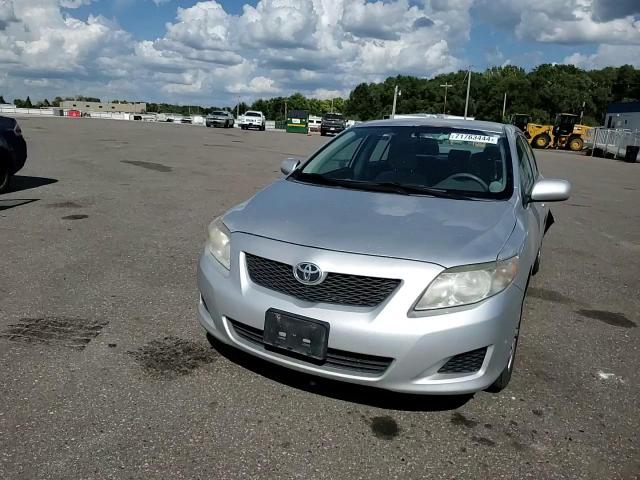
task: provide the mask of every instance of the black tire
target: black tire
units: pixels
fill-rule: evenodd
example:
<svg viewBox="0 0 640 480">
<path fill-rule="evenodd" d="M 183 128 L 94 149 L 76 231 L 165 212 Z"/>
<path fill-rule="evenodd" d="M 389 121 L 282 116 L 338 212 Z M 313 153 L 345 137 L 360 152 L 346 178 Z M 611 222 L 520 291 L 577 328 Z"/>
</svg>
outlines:
<svg viewBox="0 0 640 480">
<path fill-rule="evenodd" d="M 227 121 L 225 121 L 224 128 L 229 128 L 229 122 Z"/>
<path fill-rule="evenodd" d="M 262 125 L 260 128 L 261 131 L 265 131 L 266 129 L 266 125 Z"/>
<path fill-rule="evenodd" d="M 567 144 L 567 148 L 571 150 L 572 151 L 580 151 L 583 149 L 584 143 L 581 137 L 576 136 L 571 138 L 570 138 Z"/>
<path fill-rule="evenodd" d="M 548 147 L 551 141 L 551 139 L 548 134 L 542 134 L 535 137 L 531 144 L 534 148 L 538 148 L 543 149 Z"/>
<path fill-rule="evenodd" d="M 537 254 L 537 255 L 536 259 L 532 268 L 532 272 L 531 273 L 532 275 L 536 275 L 538 272 L 540 268 L 541 254 L 541 250 L 539 250 Z"/>
<path fill-rule="evenodd" d="M 512 376 L 514 368 L 516 355 L 523 310 L 526 296 L 526 290 L 528 290 L 528 282 L 526 287 L 521 307 L 520 318 L 513 339 L 509 361 L 499 376 L 485 391 L 492 393 L 497 393 L 505 389 L 508 385 Z"/>
<path fill-rule="evenodd" d="M 5 192 L 9 190 L 11 176 L 9 172 L 9 167 L 5 161 L 0 158 L 0 194 Z"/>
<path fill-rule="evenodd" d="M 326 131 L 322 130 L 321 131 L 321 136 L 326 136 Z"/>
</svg>

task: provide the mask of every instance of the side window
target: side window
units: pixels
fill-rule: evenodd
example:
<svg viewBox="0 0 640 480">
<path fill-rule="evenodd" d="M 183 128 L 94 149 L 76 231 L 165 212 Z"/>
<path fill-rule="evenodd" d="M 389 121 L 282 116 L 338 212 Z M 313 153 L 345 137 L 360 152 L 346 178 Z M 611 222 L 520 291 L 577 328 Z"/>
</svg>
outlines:
<svg viewBox="0 0 640 480">
<path fill-rule="evenodd" d="M 383 162 L 387 160 L 389 147 L 391 136 L 389 135 L 384 135 L 379 138 L 369 158 L 369 163 Z"/>
<path fill-rule="evenodd" d="M 528 194 L 533 186 L 534 176 L 528 156 L 527 151 L 527 146 L 519 135 L 516 140 L 516 144 L 518 157 L 518 162 L 520 181 L 520 185 L 524 193 Z"/>
<path fill-rule="evenodd" d="M 528 143 L 529 142 L 525 142 L 525 146 L 526 150 L 531 166 L 533 173 L 534 180 L 538 179 L 539 171 L 536 159 L 533 151 L 531 147 Z"/>
<path fill-rule="evenodd" d="M 313 173 L 324 174 L 330 172 L 349 166 L 362 141 L 362 136 L 351 135 L 349 136 L 345 136 L 335 140 L 332 145 L 328 146 L 333 150 L 328 154 L 329 158 L 316 167 L 311 165 L 305 171 L 305 173 Z"/>
</svg>

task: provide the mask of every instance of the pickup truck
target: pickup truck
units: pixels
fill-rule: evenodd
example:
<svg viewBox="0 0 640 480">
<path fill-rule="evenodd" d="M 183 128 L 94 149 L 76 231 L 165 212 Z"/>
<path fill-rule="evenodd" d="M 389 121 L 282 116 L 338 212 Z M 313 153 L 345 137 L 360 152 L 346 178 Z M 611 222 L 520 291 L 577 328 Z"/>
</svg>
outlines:
<svg viewBox="0 0 640 480">
<path fill-rule="evenodd" d="M 328 134 L 337 134 L 341 132 L 347 128 L 346 119 L 342 114 L 336 113 L 326 113 L 322 118 L 320 128 L 321 135 L 324 136 Z"/>
<path fill-rule="evenodd" d="M 24 166 L 27 155 L 27 147 L 20 127 L 17 121 L 13 118 L 0 116 L 0 193 L 6 192 L 9 188 L 11 177 L 16 173 Z"/>
<path fill-rule="evenodd" d="M 265 117 L 261 111 L 248 111 L 241 115 L 238 119 L 238 123 L 243 130 L 251 128 L 256 128 L 260 130 L 264 131 L 266 127 L 266 121 Z"/>
</svg>

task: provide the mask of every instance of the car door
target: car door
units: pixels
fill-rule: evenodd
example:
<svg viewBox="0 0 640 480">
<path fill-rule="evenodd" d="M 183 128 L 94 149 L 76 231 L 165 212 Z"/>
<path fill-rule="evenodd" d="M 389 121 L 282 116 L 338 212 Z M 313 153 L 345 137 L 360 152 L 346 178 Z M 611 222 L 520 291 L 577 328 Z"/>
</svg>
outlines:
<svg viewBox="0 0 640 480">
<path fill-rule="evenodd" d="M 516 134 L 516 147 L 518 159 L 519 185 L 521 192 L 522 209 L 527 231 L 526 252 L 523 252 L 525 256 L 529 266 L 532 266 L 540 248 L 543 230 L 542 231 L 543 220 L 539 207 L 536 203 L 528 201 L 533 185 L 537 179 L 536 174 L 533 169 L 532 164 L 527 151 L 528 143 L 522 135 Z"/>
</svg>

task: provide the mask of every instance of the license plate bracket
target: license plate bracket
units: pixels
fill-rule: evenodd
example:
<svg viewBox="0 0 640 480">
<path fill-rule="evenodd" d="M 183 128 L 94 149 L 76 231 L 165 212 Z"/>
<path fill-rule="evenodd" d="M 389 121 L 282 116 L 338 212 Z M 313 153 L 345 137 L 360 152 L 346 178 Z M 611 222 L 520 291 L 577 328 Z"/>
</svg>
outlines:
<svg viewBox="0 0 640 480">
<path fill-rule="evenodd" d="M 269 309 L 265 315 L 265 323 L 263 337 L 264 345 L 287 352 L 291 354 L 299 355 L 323 362 L 326 358 L 330 325 L 326 322 L 273 309 Z"/>
</svg>

